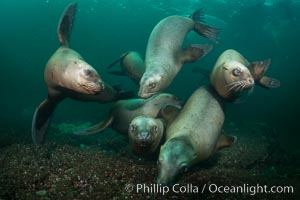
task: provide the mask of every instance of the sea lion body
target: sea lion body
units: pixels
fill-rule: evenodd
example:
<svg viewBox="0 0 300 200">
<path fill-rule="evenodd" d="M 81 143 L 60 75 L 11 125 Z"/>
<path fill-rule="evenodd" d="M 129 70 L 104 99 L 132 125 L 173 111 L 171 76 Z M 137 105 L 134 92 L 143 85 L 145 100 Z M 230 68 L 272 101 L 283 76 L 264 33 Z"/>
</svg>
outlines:
<svg viewBox="0 0 300 200">
<path fill-rule="evenodd" d="M 108 66 L 107 68 L 111 68 L 113 66 L 117 63 L 120 62 L 121 71 L 110 71 L 109 69 L 108 73 L 112 73 L 111 74 L 124 76 L 125 75 L 129 77 L 131 79 L 138 85 L 142 76 L 145 71 L 145 66 L 143 58 L 141 56 L 138 52 L 134 51 L 128 51 L 120 56 L 120 58 Z"/>
<path fill-rule="evenodd" d="M 160 21 L 154 28 L 149 38 L 147 46 L 145 60 L 146 70 L 141 79 L 140 83 L 140 87 L 138 95 L 143 98 L 147 98 L 152 95 L 168 87 L 179 71 L 184 63 L 189 62 L 193 62 L 204 56 L 212 49 L 212 45 L 190 45 L 184 49 L 182 47 L 183 42 L 187 34 L 190 30 L 194 30 L 205 37 L 212 38 L 216 38 L 217 29 L 196 22 L 196 15 L 201 15 L 201 13 L 197 12 L 192 19 L 187 17 L 177 16 L 170 16 Z"/>
<path fill-rule="evenodd" d="M 94 68 L 85 61 L 79 53 L 69 47 L 69 41 L 74 17 L 77 5 L 76 3 L 72 3 L 67 6 L 60 19 L 58 26 L 58 35 L 60 46 L 50 58 L 45 67 L 44 76 L 48 91 L 48 97 L 37 107 L 33 116 L 32 125 L 32 137 L 34 144 L 40 144 L 44 141 L 44 137 L 50 121 L 50 118 L 56 107 L 62 100 L 68 97 L 82 101 L 94 101 L 102 103 L 113 101 L 123 97 L 132 96 L 130 93 L 122 93 L 104 82 Z"/>
<path fill-rule="evenodd" d="M 215 64 L 211 73 L 210 77 L 210 81 L 212 85 L 215 89 L 217 91 L 218 95 L 230 101 L 234 101 L 240 98 L 241 91 L 246 91 L 250 92 L 254 85 L 254 80 L 251 73 L 248 68 L 250 64 L 240 53 L 234 50 L 230 49 L 225 51 L 220 55 Z"/>
<path fill-rule="evenodd" d="M 141 155 L 150 155 L 157 151 L 160 144 L 161 144 L 165 130 L 165 124 L 163 120 L 164 119 L 155 118 L 148 116 L 142 115 L 134 118 L 131 122 L 129 126 L 129 132 L 128 130 L 129 139 L 131 146 L 132 149 L 136 154 Z"/>
<path fill-rule="evenodd" d="M 165 93 L 161 93 L 151 97 L 147 99 L 140 99 L 142 98 L 135 99 L 121 100 L 116 102 L 112 107 L 110 111 L 109 117 L 103 121 L 93 126 L 86 129 L 75 132 L 74 134 L 79 135 L 87 135 L 94 134 L 100 132 L 104 130 L 109 126 L 113 129 L 121 133 L 127 134 L 128 132 L 129 125 L 134 118 L 141 115 L 149 116 L 155 118 L 159 113 L 162 107 L 166 105 L 180 106 L 181 102 L 176 96 L 169 94 Z"/>
<path fill-rule="evenodd" d="M 179 114 L 167 129 L 166 136 L 166 142 L 161 147 L 159 157 L 159 170 L 158 183 L 168 185 L 174 181 L 179 172 L 188 168 L 199 162 L 208 158 L 218 149 L 222 147 L 229 146 L 233 143 L 232 139 L 221 134 L 221 129 L 224 122 L 224 118 L 223 103 L 215 93 L 213 89 L 208 87 L 203 87 L 196 90 L 191 96 Z"/>
</svg>

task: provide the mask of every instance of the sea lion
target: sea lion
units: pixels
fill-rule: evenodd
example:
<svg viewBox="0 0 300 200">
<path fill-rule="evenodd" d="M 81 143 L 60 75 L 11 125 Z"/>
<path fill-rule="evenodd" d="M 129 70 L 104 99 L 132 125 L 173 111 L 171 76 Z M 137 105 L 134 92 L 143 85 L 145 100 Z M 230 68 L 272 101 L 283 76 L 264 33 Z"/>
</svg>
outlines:
<svg viewBox="0 0 300 200">
<path fill-rule="evenodd" d="M 148 116 L 142 115 L 134 118 L 130 123 L 128 132 L 130 144 L 132 149 L 136 154 L 141 155 L 150 155 L 157 151 L 159 146 L 159 144 L 161 144 L 165 130 L 165 127 L 164 120 L 159 118 L 155 118 Z"/>
<path fill-rule="evenodd" d="M 49 124 L 50 118 L 56 107 L 63 99 L 67 97 L 83 101 L 94 101 L 102 103 L 113 101 L 122 98 L 130 97 L 133 95 L 129 93 L 123 93 L 104 82 L 100 77 L 96 70 L 83 59 L 80 54 L 69 47 L 69 41 L 74 17 L 77 5 L 76 3 L 70 3 L 63 13 L 58 24 L 58 35 L 60 46 L 50 58 L 45 66 L 44 77 L 48 91 L 48 97 L 36 108 L 32 122 L 32 137 L 34 144 L 40 144 L 43 142 L 46 131 Z"/>
<path fill-rule="evenodd" d="M 131 79 L 138 85 L 142 76 L 145 71 L 145 66 L 144 61 L 140 54 L 138 52 L 132 51 L 128 51 L 120 56 L 118 60 L 115 61 L 107 67 L 109 69 L 113 67 L 116 63 L 120 62 L 121 71 L 113 71 L 109 70 L 106 72 L 116 75 L 124 76 L 125 75 L 129 77 Z"/>
<path fill-rule="evenodd" d="M 188 100 L 179 114 L 170 125 L 167 129 L 166 134 L 166 142 L 161 147 L 158 161 L 159 173 L 157 181 L 158 184 L 167 185 L 172 184 L 179 173 L 184 171 L 195 164 L 208 158 L 217 150 L 226 147 L 230 146 L 235 142 L 236 138 L 231 136 L 227 136 L 221 133 L 221 129 L 224 122 L 223 100 L 218 96 L 213 88 L 209 87 L 201 87 L 194 92 Z"/>
<path fill-rule="evenodd" d="M 156 118 L 162 107 L 168 105 L 181 106 L 181 100 L 175 96 L 171 94 L 164 93 L 160 93 L 153 96 L 147 99 L 138 98 L 134 99 L 122 100 L 115 102 L 110 110 L 110 115 L 103 121 L 93 126 L 86 129 L 75 132 L 74 134 L 79 135 L 87 135 L 94 134 L 100 132 L 104 130 L 110 125 L 113 129 L 121 133 L 127 134 L 130 122 L 137 116 L 144 115 Z"/>
<path fill-rule="evenodd" d="M 182 45 L 187 34 L 190 30 L 194 30 L 199 34 L 211 40 L 216 40 L 218 29 L 203 24 L 198 21 L 202 14 L 201 10 L 197 10 L 190 18 L 179 16 L 170 16 L 160 21 L 154 28 L 149 38 L 147 46 L 145 60 L 146 69 L 141 79 L 138 96 L 142 98 L 146 98 L 168 87 L 179 71 L 184 63 L 193 62 L 203 57 L 212 49 L 212 45 L 202 45 L 196 44 L 190 45 L 186 48 L 182 49 Z"/>
<path fill-rule="evenodd" d="M 247 66 L 250 66 L 250 64 L 241 54 L 234 50 L 230 49 L 225 51 L 220 55 L 215 64 L 211 73 L 210 78 L 210 82 L 220 96 L 229 101 L 236 101 L 240 98 L 242 94 L 248 94 L 254 86 L 254 80 L 252 75 Z M 256 75 L 259 76 L 261 75 Z"/>
<path fill-rule="evenodd" d="M 160 149 L 158 147 L 163 143 L 165 136 L 165 132 L 167 128 L 174 120 L 179 114 L 181 107 L 176 106 L 168 104 L 165 104 L 160 110 L 158 114 L 155 118 L 148 116 L 143 115 L 135 117 L 131 122 L 129 126 L 129 132 L 128 130 L 129 139 L 132 149 L 136 154 L 144 156 L 152 155 Z"/>
</svg>

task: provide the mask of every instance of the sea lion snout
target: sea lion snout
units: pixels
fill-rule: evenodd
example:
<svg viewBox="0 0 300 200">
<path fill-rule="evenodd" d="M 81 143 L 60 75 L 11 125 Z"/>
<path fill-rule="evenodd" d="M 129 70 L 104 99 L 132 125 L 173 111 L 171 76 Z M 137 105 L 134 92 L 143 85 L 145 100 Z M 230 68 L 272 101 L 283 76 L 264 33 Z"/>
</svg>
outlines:
<svg viewBox="0 0 300 200">
<path fill-rule="evenodd" d="M 96 95 L 97 95 L 102 92 L 105 88 L 105 84 L 102 82 L 98 80 L 99 81 L 93 82 L 88 82 L 81 84 L 80 85 L 81 89 L 82 87 L 83 89 L 87 94 Z"/>
<path fill-rule="evenodd" d="M 247 79 L 248 86 L 249 88 L 254 86 L 255 81 L 254 80 L 252 77 Z"/>
<path fill-rule="evenodd" d="M 147 131 L 141 131 L 136 137 L 136 143 L 140 145 L 141 146 L 147 146 L 152 143 L 150 142 L 152 141 L 151 138 L 152 138 L 150 133 Z"/>
</svg>

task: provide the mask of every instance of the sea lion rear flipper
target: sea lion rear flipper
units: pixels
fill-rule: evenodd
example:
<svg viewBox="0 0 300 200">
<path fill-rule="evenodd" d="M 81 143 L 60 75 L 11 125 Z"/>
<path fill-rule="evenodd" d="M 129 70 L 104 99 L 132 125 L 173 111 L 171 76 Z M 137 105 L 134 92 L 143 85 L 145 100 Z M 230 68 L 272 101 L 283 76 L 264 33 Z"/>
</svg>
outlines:
<svg viewBox="0 0 300 200">
<path fill-rule="evenodd" d="M 123 57 L 126 57 L 130 52 L 131 51 L 126 51 L 128 52 L 123 53 L 118 59 L 106 67 L 108 69 L 112 68 L 112 67 L 122 60 L 125 58 Z"/>
<path fill-rule="evenodd" d="M 69 46 L 69 42 L 72 26 L 75 13 L 77 5 L 77 3 L 70 3 L 63 13 L 61 17 L 58 25 L 58 29 L 57 29 L 59 41 L 61 46 Z"/>
<path fill-rule="evenodd" d="M 168 126 L 172 123 L 175 118 L 179 115 L 181 109 L 175 106 L 171 105 L 165 105 L 165 106 L 161 108 L 160 112 L 158 114 L 157 118 L 163 118 L 167 125 Z"/>
<path fill-rule="evenodd" d="M 99 132 L 101 132 L 107 128 L 113 121 L 113 117 L 112 116 L 110 117 L 104 121 L 103 121 L 88 128 L 74 132 L 73 134 L 78 135 L 90 135 L 95 134 Z"/>
<path fill-rule="evenodd" d="M 180 57 L 182 63 L 190 62 L 194 62 L 203 57 L 211 51 L 213 47 L 212 45 L 204 44 L 191 44 L 193 45 L 189 45 L 187 48 L 183 49 L 182 55 Z"/>
<path fill-rule="evenodd" d="M 251 72 L 252 76 L 255 81 L 259 81 L 264 75 L 265 73 L 268 69 L 271 63 L 271 59 L 265 59 L 267 60 L 260 61 L 256 61 L 251 63 L 248 67 L 249 71 Z"/>
<path fill-rule="evenodd" d="M 199 34 L 208 39 L 213 41 L 217 41 L 217 35 L 220 29 L 206 25 L 202 23 L 200 23 L 204 21 L 203 18 L 203 14 L 202 9 L 198 9 L 190 16 L 195 22 L 194 30 Z"/>
<path fill-rule="evenodd" d="M 276 88 L 280 87 L 280 81 L 276 79 L 267 77 L 265 76 L 263 76 L 258 82 L 259 85 L 266 88 Z"/>
<path fill-rule="evenodd" d="M 237 137 L 235 136 L 226 135 L 224 130 L 222 130 L 220 135 L 215 149 L 216 149 L 216 151 L 221 149 L 224 148 L 232 146 L 237 141 Z"/>
<path fill-rule="evenodd" d="M 34 113 L 33 119 L 32 122 L 32 138 L 35 145 L 43 143 L 45 134 L 49 124 L 50 120 L 50 118 L 57 105 L 59 101 L 47 98 L 37 107 Z"/>
</svg>

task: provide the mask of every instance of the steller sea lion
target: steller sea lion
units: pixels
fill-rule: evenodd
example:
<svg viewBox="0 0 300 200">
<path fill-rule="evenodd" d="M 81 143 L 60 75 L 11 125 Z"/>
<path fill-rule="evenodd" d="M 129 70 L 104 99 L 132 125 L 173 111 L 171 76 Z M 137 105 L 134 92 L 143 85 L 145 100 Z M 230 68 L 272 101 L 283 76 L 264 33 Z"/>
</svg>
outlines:
<svg viewBox="0 0 300 200">
<path fill-rule="evenodd" d="M 202 45 L 196 44 L 190 45 L 186 48 L 182 49 L 182 45 L 187 34 L 190 30 L 194 30 L 199 34 L 211 40 L 216 40 L 216 36 L 218 29 L 205 25 L 199 22 L 199 19 L 202 15 L 201 10 L 197 10 L 190 18 L 179 16 L 170 16 L 160 21 L 154 28 L 149 38 L 146 51 L 145 63 L 146 69 L 140 81 L 140 88 L 138 94 L 139 97 L 146 98 L 156 93 L 161 91 L 169 86 L 181 68 L 184 63 L 196 61 L 207 54 L 212 49 L 212 45 Z"/>
<path fill-rule="evenodd" d="M 100 132 L 104 130 L 109 126 L 110 126 L 115 130 L 121 133 L 127 134 L 130 122 L 136 117 L 142 115 L 149 116 L 155 118 L 157 117 L 162 107 L 166 105 L 180 106 L 182 101 L 175 96 L 171 94 L 164 93 L 160 93 L 153 96 L 147 99 L 141 99 L 143 98 L 134 99 L 122 100 L 115 102 L 110 110 L 109 117 L 103 121 L 93 126 L 86 129 L 75 132 L 74 134 L 79 135 L 87 135 L 94 134 Z"/>
<path fill-rule="evenodd" d="M 159 174 L 157 180 L 158 184 L 167 185 L 172 184 L 179 173 L 184 171 L 195 164 L 210 157 L 214 152 L 221 148 L 231 146 L 237 138 L 221 134 L 221 131 L 224 121 L 223 103 L 221 98 L 216 93 L 213 88 L 207 87 L 203 87 L 196 90 L 191 96 L 178 115 L 166 130 L 166 142 L 161 147 L 158 160 Z"/>
<path fill-rule="evenodd" d="M 234 50 L 230 49 L 225 51 L 220 55 L 215 64 L 210 76 L 210 82 L 216 91 L 217 91 L 218 95 L 229 101 L 236 101 L 240 98 L 242 94 L 249 93 L 254 85 L 254 80 L 252 75 L 247 66 L 250 66 L 250 63 L 240 54 Z"/>
<path fill-rule="evenodd" d="M 120 56 L 120 58 L 108 66 L 107 68 L 109 68 L 113 67 L 116 63 L 120 62 L 121 71 L 107 71 L 107 72 L 115 75 L 119 75 L 123 76 L 126 75 L 130 78 L 138 85 L 142 76 L 145 71 L 145 66 L 144 61 L 140 54 L 138 52 L 132 51 L 128 51 Z"/>
<path fill-rule="evenodd" d="M 165 127 L 164 120 L 159 118 L 155 118 L 148 116 L 142 115 L 134 118 L 130 123 L 128 132 L 130 144 L 132 149 L 136 154 L 141 155 L 148 155 L 152 154 L 157 151 L 157 150 L 163 139 L 163 136 L 165 131 Z"/>
<path fill-rule="evenodd" d="M 69 47 L 69 41 L 74 17 L 77 5 L 76 3 L 70 3 L 63 13 L 58 24 L 58 35 L 60 46 L 50 58 L 46 65 L 44 76 L 48 91 L 48 97 L 36 108 L 32 122 L 32 137 L 34 144 L 40 144 L 43 142 L 46 131 L 49 124 L 50 118 L 56 107 L 63 99 L 67 97 L 83 101 L 94 101 L 102 103 L 113 101 L 121 98 L 125 98 L 133 96 L 133 94 L 120 92 L 119 90 L 105 83 L 100 77 L 96 70 L 83 59 L 80 54 L 70 48 Z"/>
<path fill-rule="evenodd" d="M 165 138 L 165 131 L 167 127 L 171 124 L 178 115 L 181 109 L 176 105 L 165 104 L 161 109 L 158 114 L 155 118 L 148 116 L 143 115 L 135 117 L 131 122 L 129 126 L 129 132 L 128 130 L 129 139 L 132 149 L 136 154 L 146 156 L 156 153 L 159 149 L 160 144 L 162 144 Z"/>
</svg>

